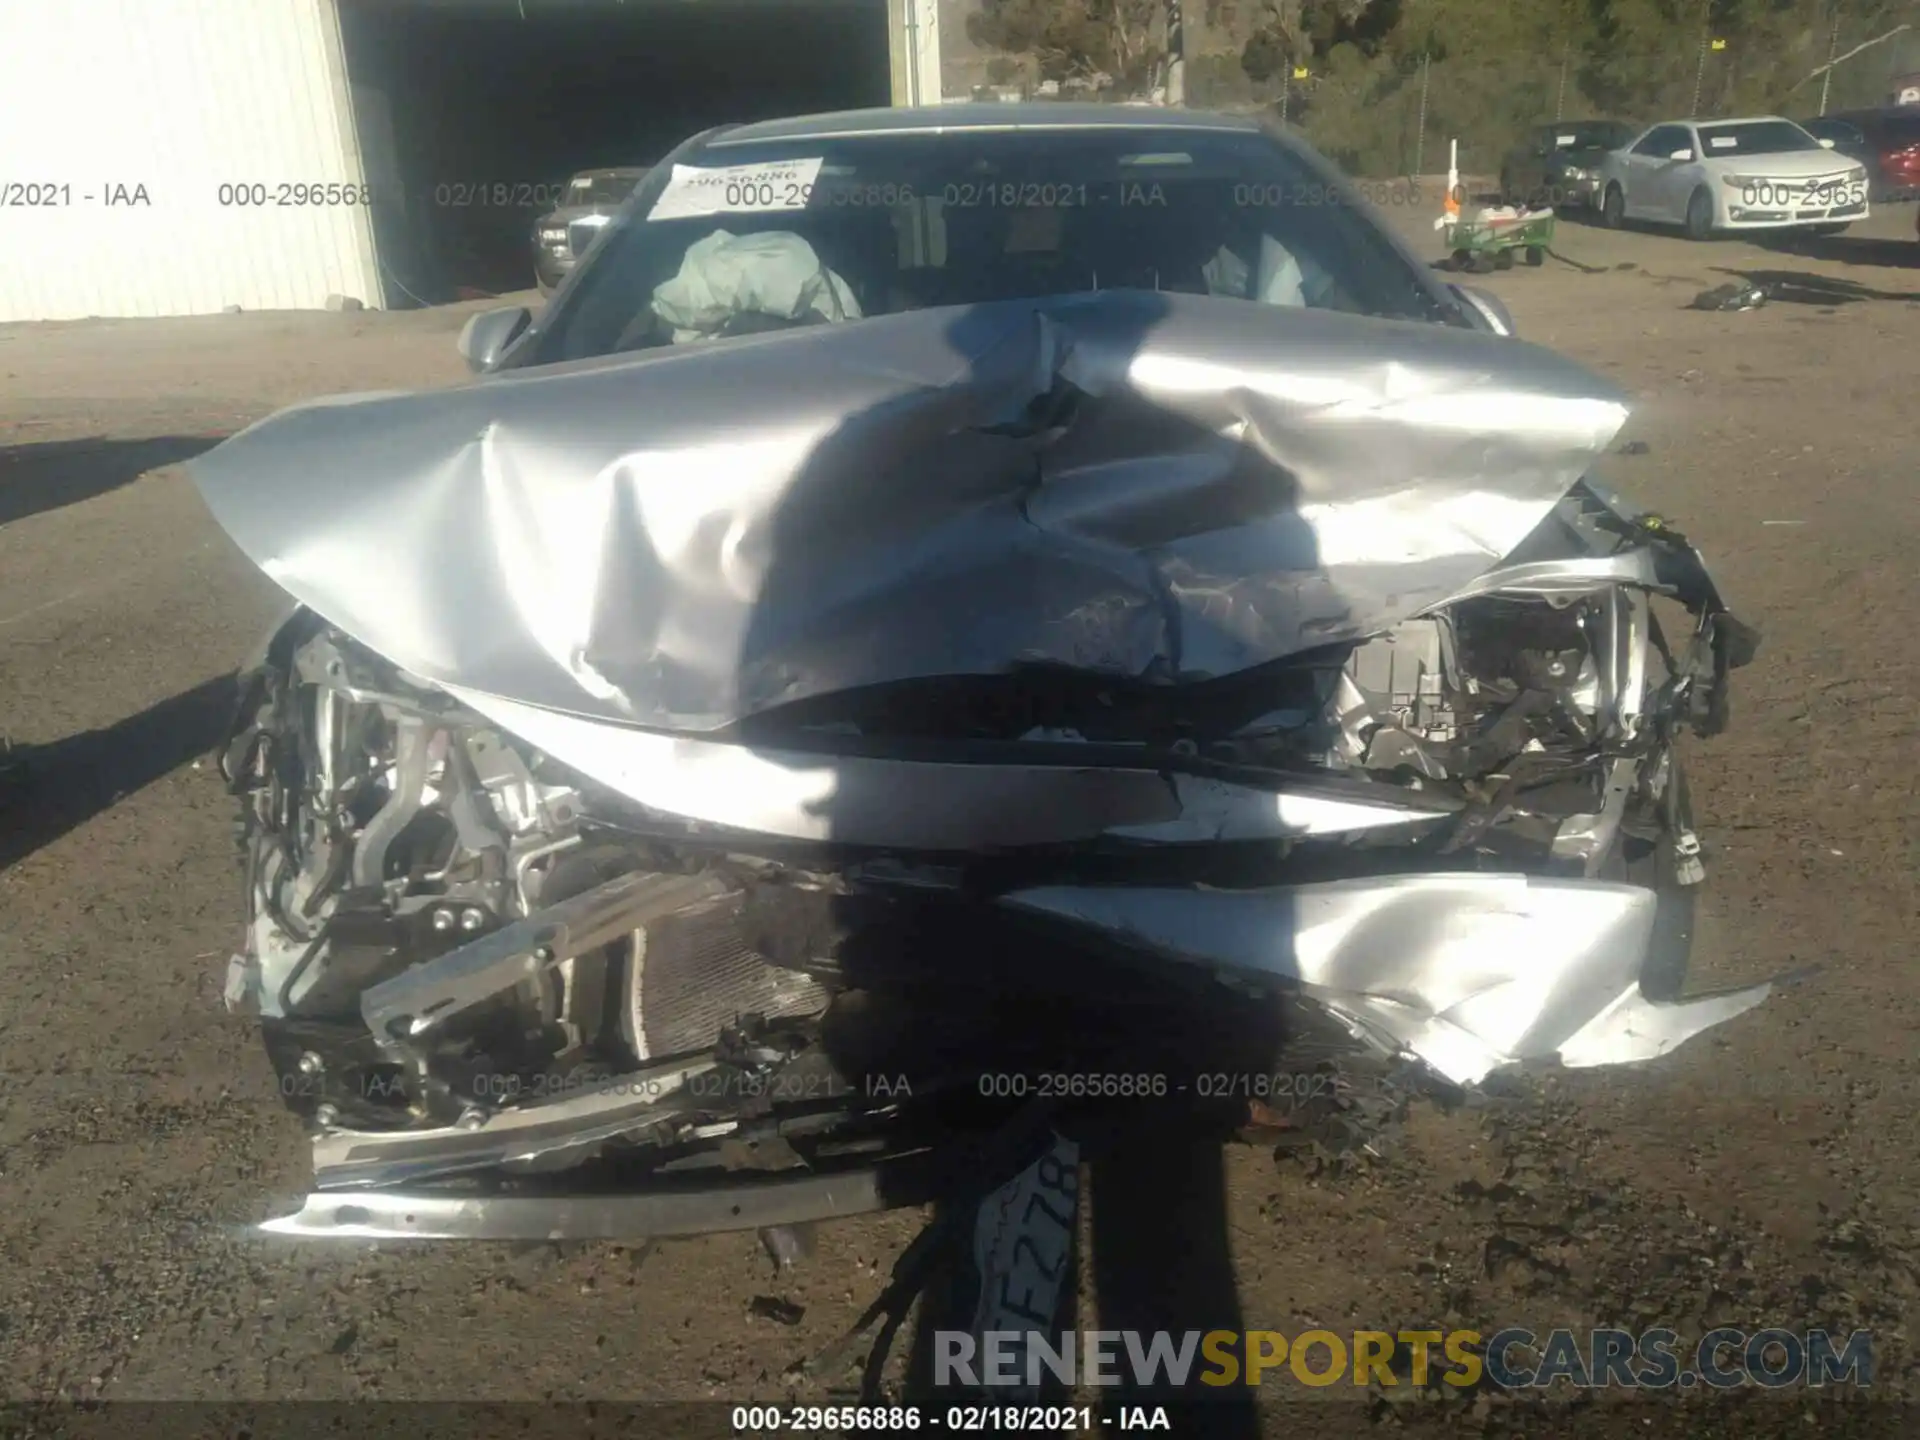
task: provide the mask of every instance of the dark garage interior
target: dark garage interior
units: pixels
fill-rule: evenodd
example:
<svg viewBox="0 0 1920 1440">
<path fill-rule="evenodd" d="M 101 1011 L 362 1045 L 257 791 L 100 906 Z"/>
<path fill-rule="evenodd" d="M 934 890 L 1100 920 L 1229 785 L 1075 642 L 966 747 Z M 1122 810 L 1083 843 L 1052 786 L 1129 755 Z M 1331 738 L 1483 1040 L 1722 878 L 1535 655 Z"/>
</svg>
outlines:
<svg viewBox="0 0 1920 1440">
<path fill-rule="evenodd" d="M 648 165 L 691 134 L 716 124 L 889 103 L 891 94 L 886 0 L 338 0 L 355 123 L 373 197 L 373 217 L 388 305 L 396 308 L 527 289 L 533 284 L 531 236 L 569 176 L 585 168 Z"/>
</svg>

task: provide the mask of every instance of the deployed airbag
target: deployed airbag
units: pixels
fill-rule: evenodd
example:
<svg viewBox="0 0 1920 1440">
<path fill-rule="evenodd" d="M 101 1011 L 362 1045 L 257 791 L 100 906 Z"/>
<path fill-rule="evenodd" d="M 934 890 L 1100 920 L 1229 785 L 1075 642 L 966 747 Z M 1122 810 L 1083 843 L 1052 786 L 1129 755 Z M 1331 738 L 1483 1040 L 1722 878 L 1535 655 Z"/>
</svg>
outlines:
<svg viewBox="0 0 1920 1440">
<path fill-rule="evenodd" d="M 655 289 L 651 309 L 671 329 L 675 343 L 715 338 L 740 316 L 756 315 L 784 321 L 801 321 L 811 317 L 830 322 L 860 319 L 862 310 L 844 279 L 825 266 L 805 238 L 787 231 L 738 236 L 721 229 L 689 246 L 678 273 Z"/>
</svg>

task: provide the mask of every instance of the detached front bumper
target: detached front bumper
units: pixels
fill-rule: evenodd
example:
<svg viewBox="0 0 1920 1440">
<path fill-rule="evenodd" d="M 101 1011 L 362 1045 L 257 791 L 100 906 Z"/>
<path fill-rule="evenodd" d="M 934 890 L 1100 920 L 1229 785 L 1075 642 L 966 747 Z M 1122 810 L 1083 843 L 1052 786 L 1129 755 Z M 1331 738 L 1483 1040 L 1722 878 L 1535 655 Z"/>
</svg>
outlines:
<svg viewBox="0 0 1920 1440">
<path fill-rule="evenodd" d="M 1474 1085 L 1499 1068 L 1532 1061 L 1587 1068 L 1651 1060 L 1765 1000 L 1779 980 L 1669 1003 L 1649 998 L 1644 980 L 1673 966 L 1663 947 L 1686 945 L 1685 929 L 1660 924 L 1660 908 L 1673 892 L 1632 885 L 1512 874 L 1463 872 L 1411 874 L 1239 891 L 1159 886 L 1053 886 L 1016 890 L 994 903 L 1029 920 L 1169 963 L 1205 967 L 1249 993 L 1249 1005 L 1308 1000 L 1381 1055 L 1409 1057 L 1449 1084 Z M 687 1102 L 682 1087 L 703 1066 L 682 1061 L 561 1098 L 511 1108 L 434 1131 L 373 1132 L 329 1129 L 313 1142 L 317 1190 L 298 1212 L 263 1227 L 276 1234 L 431 1238 L 637 1238 L 784 1224 L 919 1203 L 933 1182 L 893 1165 L 793 1181 L 744 1176 L 706 1189 L 573 1197 L 457 1195 L 431 1188 L 443 1181 L 510 1162 L 524 1164 L 667 1118 Z M 594 945 L 610 925 L 645 924 L 677 882 L 637 882 L 629 876 L 459 948 L 365 996 L 365 1017 L 376 1035 L 407 1036 Z"/>
<path fill-rule="evenodd" d="M 936 1198 L 940 1186 L 928 1166 L 901 1163 L 834 1175 L 742 1180 L 722 1185 L 654 1190 L 642 1194 L 563 1197 L 336 1191 L 314 1193 L 292 1214 L 263 1223 L 264 1233 L 310 1239 L 346 1238 L 465 1240 L 645 1240 L 814 1223 L 926 1203 Z"/>
<path fill-rule="evenodd" d="M 1672 967 L 1661 946 L 1686 943 L 1656 923 L 1663 892 L 1639 886 L 1513 874 L 1437 873 L 1342 881 L 1244 892 L 1134 887 L 1053 887 L 1014 893 L 1005 902 L 1018 910 L 1093 928 L 1157 955 L 1296 989 L 1384 1052 L 1408 1054 L 1451 1083 L 1471 1086 L 1503 1066 L 1542 1060 L 1579 1068 L 1646 1061 L 1763 1002 L 1775 981 L 1668 1004 L 1646 998 L 1642 979 Z"/>
</svg>

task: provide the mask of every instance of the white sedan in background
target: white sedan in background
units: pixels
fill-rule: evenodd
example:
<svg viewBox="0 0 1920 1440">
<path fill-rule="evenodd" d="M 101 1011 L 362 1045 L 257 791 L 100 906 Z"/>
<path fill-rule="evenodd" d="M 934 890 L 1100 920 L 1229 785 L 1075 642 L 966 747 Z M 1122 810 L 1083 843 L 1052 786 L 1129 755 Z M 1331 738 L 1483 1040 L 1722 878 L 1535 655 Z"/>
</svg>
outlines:
<svg viewBox="0 0 1920 1440">
<path fill-rule="evenodd" d="M 1680 225 L 1691 238 L 1704 239 L 1721 230 L 1803 228 L 1834 234 L 1868 215 L 1868 177 L 1863 165 L 1838 153 L 1792 121 L 1777 116 L 1707 121 L 1674 121 L 1655 125 L 1603 159 L 1598 190 L 1602 221 L 1613 228 L 1631 220 Z"/>
</svg>

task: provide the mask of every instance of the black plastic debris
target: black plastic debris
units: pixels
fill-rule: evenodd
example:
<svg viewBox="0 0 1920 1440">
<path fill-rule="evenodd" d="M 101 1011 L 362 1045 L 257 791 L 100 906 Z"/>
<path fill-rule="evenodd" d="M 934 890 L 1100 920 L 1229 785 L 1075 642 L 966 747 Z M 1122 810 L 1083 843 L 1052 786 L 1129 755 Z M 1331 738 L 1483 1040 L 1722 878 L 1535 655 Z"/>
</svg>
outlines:
<svg viewBox="0 0 1920 1440">
<path fill-rule="evenodd" d="M 760 1295 L 753 1298 L 748 1307 L 750 1315 L 788 1326 L 799 1324 L 805 1313 L 805 1306 L 773 1296 Z"/>
<path fill-rule="evenodd" d="M 1545 251 L 1546 255 L 1564 264 L 1585 274 L 1600 274 L 1607 273 L 1607 267 L 1587 265 L 1548 247 Z"/>
<path fill-rule="evenodd" d="M 1633 440 L 1624 443 L 1618 448 L 1617 453 L 1624 456 L 1641 456 L 1650 453 L 1650 447 L 1648 443 L 1642 440 Z"/>
<path fill-rule="evenodd" d="M 1753 310 L 1764 306 L 1770 297 L 1767 287 L 1749 282 L 1735 282 L 1701 292 L 1690 304 L 1688 308 L 1709 311 L 1732 312 Z"/>
</svg>

